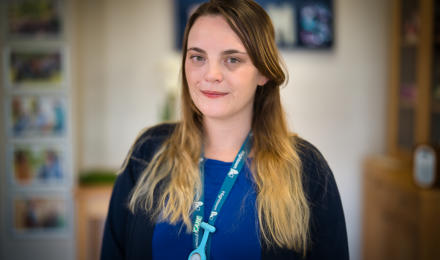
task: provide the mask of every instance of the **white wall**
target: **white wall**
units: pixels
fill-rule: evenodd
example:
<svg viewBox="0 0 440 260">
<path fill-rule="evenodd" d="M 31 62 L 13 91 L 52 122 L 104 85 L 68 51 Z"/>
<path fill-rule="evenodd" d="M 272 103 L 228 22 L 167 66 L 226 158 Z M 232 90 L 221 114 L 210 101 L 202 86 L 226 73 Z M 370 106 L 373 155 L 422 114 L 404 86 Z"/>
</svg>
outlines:
<svg viewBox="0 0 440 260">
<path fill-rule="evenodd" d="M 154 1 L 133 0 L 129 1 L 77 1 L 77 46 L 76 53 L 78 89 L 78 138 L 79 142 L 78 157 L 78 169 L 86 169 L 92 167 L 119 167 L 131 144 L 140 130 L 146 126 L 156 124 L 159 119 L 159 109 L 162 104 L 165 92 L 161 76 L 160 63 L 169 53 L 173 45 L 173 16 L 172 1 Z"/>
</svg>

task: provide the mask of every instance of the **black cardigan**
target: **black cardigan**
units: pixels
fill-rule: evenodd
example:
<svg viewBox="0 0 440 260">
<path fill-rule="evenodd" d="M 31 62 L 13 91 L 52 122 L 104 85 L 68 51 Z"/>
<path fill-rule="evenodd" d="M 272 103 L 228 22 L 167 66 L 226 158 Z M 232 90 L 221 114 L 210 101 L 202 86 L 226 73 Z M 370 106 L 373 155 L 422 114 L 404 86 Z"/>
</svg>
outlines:
<svg viewBox="0 0 440 260">
<path fill-rule="evenodd" d="M 127 202 L 132 189 L 154 154 L 163 142 L 172 132 L 175 126 L 171 124 L 163 124 L 149 129 L 140 135 L 134 144 L 131 151 L 125 160 L 123 169 L 114 186 L 104 230 L 103 242 L 101 250 L 101 259 L 152 259 L 152 239 L 155 224 L 151 222 L 146 214 L 140 213 L 132 214 L 127 207 Z M 338 190 L 332 173 L 321 153 L 312 145 L 299 137 L 298 153 L 302 161 L 303 179 L 303 185 L 311 210 L 310 228 L 311 240 L 305 259 L 315 260 L 320 259 L 329 259 L 342 260 L 349 259 L 347 236 L 344 215 Z M 302 259 L 301 254 L 290 250 L 280 248 L 270 249 L 262 245 L 261 259 Z"/>
</svg>

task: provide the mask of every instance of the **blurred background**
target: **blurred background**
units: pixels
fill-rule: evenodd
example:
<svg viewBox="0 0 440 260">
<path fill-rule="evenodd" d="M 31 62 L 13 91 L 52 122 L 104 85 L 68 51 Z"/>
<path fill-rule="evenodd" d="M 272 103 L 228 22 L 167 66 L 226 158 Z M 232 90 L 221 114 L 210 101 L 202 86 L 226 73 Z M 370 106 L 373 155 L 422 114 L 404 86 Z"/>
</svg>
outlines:
<svg viewBox="0 0 440 260">
<path fill-rule="evenodd" d="M 132 143 L 141 130 L 165 120 L 178 120 L 179 70 L 179 38 L 189 11 L 200 1 L 188 0 L 63 0 L 0 1 L 1 25 L 0 126 L 0 224 L 1 236 L 0 259 L 98 259 L 103 226 L 113 181 Z M 335 176 L 342 199 L 346 219 L 351 259 L 440 259 L 440 204 L 438 152 L 440 137 L 440 5 L 433 0 L 267 0 L 259 1 L 271 15 L 277 30 L 277 39 L 291 79 L 281 92 L 291 129 L 317 146 L 327 160 Z"/>
</svg>

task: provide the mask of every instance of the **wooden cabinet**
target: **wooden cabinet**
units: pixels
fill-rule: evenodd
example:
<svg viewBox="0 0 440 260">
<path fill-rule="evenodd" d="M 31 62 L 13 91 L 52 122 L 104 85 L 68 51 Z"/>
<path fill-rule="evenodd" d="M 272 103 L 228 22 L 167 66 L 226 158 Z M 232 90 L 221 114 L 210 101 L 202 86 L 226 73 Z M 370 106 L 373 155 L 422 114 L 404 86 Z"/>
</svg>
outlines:
<svg viewBox="0 0 440 260">
<path fill-rule="evenodd" d="M 367 158 L 364 167 L 364 181 L 363 230 L 363 250 L 362 254 L 364 260 L 433 260 L 440 259 L 440 190 L 424 190 L 415 186 L 412 180 L 412 168 L 410 163 L 388 157 Z"/>
<path fill-rule="evenodd" d="M 392 0 L 393 4 L 390 57 L 390 76 L 388 142 L 388 148 L 391 155 L 409 160 L 415 145 L 422 143 L 428 143 L 432 145 L 440 145 L 440 1 L 430 0 Z"/>
<path fill-rule="evenodd" d="M 388 133 L 387 141 L 388 155 L 366 159 L 364 167 L 363 208 L 363 260 L 370 260 L 435 260 L 440 259 L 440 190 L 424 190 L 415 185 L 412 176 L 412 154 L 416 145 L 421 144 L 440 145 L 440 0 L 392 0 L 390 67 Z"/>
<path fill-rule="evenodd" d="M 104 225 L 110 200 L 112 189 L 112 185 L 107 185 L 105 186 L 94 186 L 80 187 L 75 193 L 76 205 L 77 215 L 76 213 L 77 229 L 77 260 L 99 260 Z"/>
</svg>

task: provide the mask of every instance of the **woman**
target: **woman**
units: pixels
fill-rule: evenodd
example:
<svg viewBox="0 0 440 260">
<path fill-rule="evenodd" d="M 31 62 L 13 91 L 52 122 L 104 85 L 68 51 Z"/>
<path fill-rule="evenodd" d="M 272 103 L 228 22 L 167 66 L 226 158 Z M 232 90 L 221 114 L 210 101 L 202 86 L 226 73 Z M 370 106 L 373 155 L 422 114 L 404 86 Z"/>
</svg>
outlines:
<svg viewBox="0 0 440 260">
<path fill-rule="evenodd" d="M 348 253 L 345 223 L 340 197 L 331 171 L 319 151 L 306 141 L 289 133 L 280 101 L 280 86 L 285 80 L 274 38 L 274 30 L 269 17 L 261 7 L 251 0 L 228 0 L 203 3 L 189 19 L 184 36 L 182 66 L 182 122 L 175 124 L 163 124 L 146 130 L 138 137 L 125 161 L 114 188 L 105 228 L 101 259 L 288 259 L 348 259 Z"/>
</svg>

